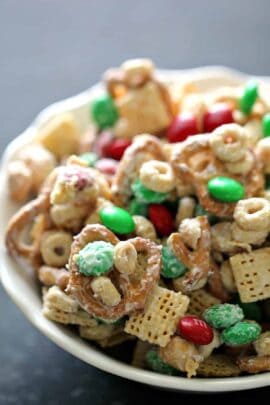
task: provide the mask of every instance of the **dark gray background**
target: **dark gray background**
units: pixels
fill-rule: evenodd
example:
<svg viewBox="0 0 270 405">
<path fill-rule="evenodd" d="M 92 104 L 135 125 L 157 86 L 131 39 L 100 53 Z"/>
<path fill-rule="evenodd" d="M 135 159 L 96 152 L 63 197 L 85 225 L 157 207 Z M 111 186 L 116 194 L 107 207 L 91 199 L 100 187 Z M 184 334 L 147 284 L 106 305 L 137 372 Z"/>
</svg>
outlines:
<svg viewBox="0 0 270 405">
<path fill-rule="evenodd" d="M 0 0 L 0 144 L 2 151 L 6 144 L 26 127 L 40 110 L 52 102 L 80 92 L 95 83 L 107 67 L 120 64 L 126 58 L 138 56 L 150 56 L 160 67 L 173 68 L 183 68 L 213 64 L 225 64 L 253 74 L 270 74 L 269 37 L 270 0 L 187 0 L 126 1 L 40 0 Z M 159 391 L 103 373 L 77 360 L 57 347 L 33 328 L 0 288 L 0 404 L 95 404 L 125 405 L 163 401 L 185 401 L 195 397 Z M 232 398 L 237 401 L 247 400 L 252 393 L 245 393 L 221 396 L 228 401 Z M 268 393 L 269 389 L 256 390 L 258 400 Z M 208 402 L 216 402 L 218 397 L 209 396 Z"/>
</svg>

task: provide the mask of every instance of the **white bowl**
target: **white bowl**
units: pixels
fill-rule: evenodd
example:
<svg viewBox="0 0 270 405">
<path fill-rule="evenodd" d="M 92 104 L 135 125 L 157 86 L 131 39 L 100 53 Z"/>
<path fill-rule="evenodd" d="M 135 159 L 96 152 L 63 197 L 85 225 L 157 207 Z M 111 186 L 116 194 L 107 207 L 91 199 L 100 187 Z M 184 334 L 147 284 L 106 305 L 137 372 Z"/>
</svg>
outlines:
<svg viewBox="0 0 270 405">
<path fill-rule="evenodd" d="M 194 378 L 190 379 L 163 375 L 135 368 L 131 366 L 116 360 L 103 353 L 64 326 L 50 321 L 44 317 L 41 312 L 42 307 L 39 287 L 31 274 L 19 267 L 7 254 L 4 244 L 4 236 L 7 223 L 12 214 L 18 207 L 12 204 L 7 194 L 6 177 L 7 164 L 17 150 L 31 141 L 41 126 L 53 116 L 64 111 L 72 112 L 80 128 L 85 129 L 89 123 L 89 103 L 97 93 L 101 91 L 102 86 L 99 84 L 76 96 L 54 104 L 44 110 L 24 132 L 9 144 L 3 156 L 0 178 L 0 205 L 1 209 L 0 216 L 0 235 L 1 241 L 0 260 L 1 264 L 0 269 L 2 283 L 9 295 L 33 325 L 59 346 L 76 357 L 104 371 L 132 380 L 161 388 L 181 391 L 204 392 L 221 392 L 243 390 L 270 385 L 270 373 L 240 377 L 208 379 Z M 248 78 L 245 74 L 221 67 L 206 67 L 185 71 L 161 71 L 160 74 L 173 79 L 177 79 L 187 75 L 200 87 L 204 89 L 209 89 L 223 84 L 234 85 L 240 84 Z M 270 78 L 259 78 L 267 81 Z"/>
</svg>

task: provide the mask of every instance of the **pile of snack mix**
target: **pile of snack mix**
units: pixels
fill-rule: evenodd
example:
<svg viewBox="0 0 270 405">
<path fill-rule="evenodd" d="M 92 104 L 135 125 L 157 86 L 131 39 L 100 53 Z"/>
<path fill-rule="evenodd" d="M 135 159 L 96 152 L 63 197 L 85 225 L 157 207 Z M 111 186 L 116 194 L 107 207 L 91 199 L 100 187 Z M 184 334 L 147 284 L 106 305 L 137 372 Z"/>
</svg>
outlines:
<svg viewBox="0 0 270 405">
<path fill-rule="evenodd" d="M 248 81 L 241 86 L 221 87 L 204 93 L 188 80 L 177 83 L 161 80 L 150 60 L 127 60 L 120 68 L 110 69 L 103 75 L 104 89 L 89 106 L 90 125 L 86 132 L 80 133 L 72 113 L 63 113 L 50 120 L 40 131 L 33 142 L 18 151 L 7 170 L 10 198 L 23 205 L 10 220 L 6 234 L 6 244 L 9 254 L 18 262 L 33 269 L 42 287 L 43 315 L 53 321 L 75 326 L 81 337 L 95 342 L 103 348 L 119 345 L 127 340 L 134 340 L 133 365 L 163 374 L 211 377 L 227 377 L 270 370 L 270 176 L 270 98 L 262 82 Z"/>
</svg>

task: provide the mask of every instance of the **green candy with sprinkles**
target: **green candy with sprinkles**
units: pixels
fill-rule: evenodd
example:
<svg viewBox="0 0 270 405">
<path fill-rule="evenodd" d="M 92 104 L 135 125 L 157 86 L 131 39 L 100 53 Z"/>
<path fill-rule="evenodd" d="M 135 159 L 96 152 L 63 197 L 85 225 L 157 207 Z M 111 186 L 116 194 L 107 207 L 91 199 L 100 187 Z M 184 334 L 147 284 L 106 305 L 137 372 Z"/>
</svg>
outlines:
<svg viewBox="0 0 270 405">
<path fill-rule="evenodd" d="M 261 328 L 260 325 L 254 322 L 242 321 L 243 322 L 238 322 L 234 325 L 226 329 L 222 332 L 221 337 L 224 343 L 229 346 L 239 346 L 248 344 L 256 340 L 259 336 L 261 332 Z"/>
<path fill-rule="evenodd" d="M 101 241 L 94 241 L 96 242 L 89 243 L 76 255 L 75 260 L 78 267 L 80 273 L 84 274 L 86 276 L 99 276 L 108 272 L 112 268 L 113 264 L 113 258 L 114 248 L 112 244 L 107 242 Z"/>
<path fill-rule="evenodd" d="M 244 319 L 244 313 L 242 309 L 239 305 L 235 305 L 226 303 L 224 304 L 218 304 L 211 307 L 205 310 L 203 314 L 204 319 L 208 324 L 217 329 L 227 328 Z"/>
<path fill-rule="evenodd" d="M 187 270 L 183 263 L 178 260 L 170 248 L 166 246 L 162 246 L 162 264 L 161 275 L 165 278 L 176 278 L 182 276 Z"/>
</svg>

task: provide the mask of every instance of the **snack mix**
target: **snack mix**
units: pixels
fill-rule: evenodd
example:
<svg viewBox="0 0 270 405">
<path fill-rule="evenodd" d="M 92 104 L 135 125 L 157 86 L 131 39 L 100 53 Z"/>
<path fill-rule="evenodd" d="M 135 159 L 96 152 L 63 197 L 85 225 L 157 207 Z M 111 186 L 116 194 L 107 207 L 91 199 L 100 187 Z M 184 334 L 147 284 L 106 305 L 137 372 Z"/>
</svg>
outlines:
<svg viewBox="0 0 270 405">
<path fill-rule="evenodd" d="M 89 105 L 89 127 L 82 134 L 72 113 L 60 114 L 44 125 L 31 144 L 18 151 L 8 168 L 8 180 L 10 199 L 23 205 L 10 220 L 6 234 L 6 249 L 15 260 L 33 270 L 41 285 L 44 316 L 53 321 L 73 326 L 83 339 L 89 339 L 105 349 L 131 340 L 127 350 L 133 350 L 132 365 L 172 376 L 227 377 L 270 371 L 270 103 L 264 83 L 251 80 L 239 86 L 220 87 L 205 91 L 187 78 L 177 82 L 157 74 L 150 59 L 128 60 L 118 68 L 108 70 L 103 76 L 104 88 Z"/>
</svg>

